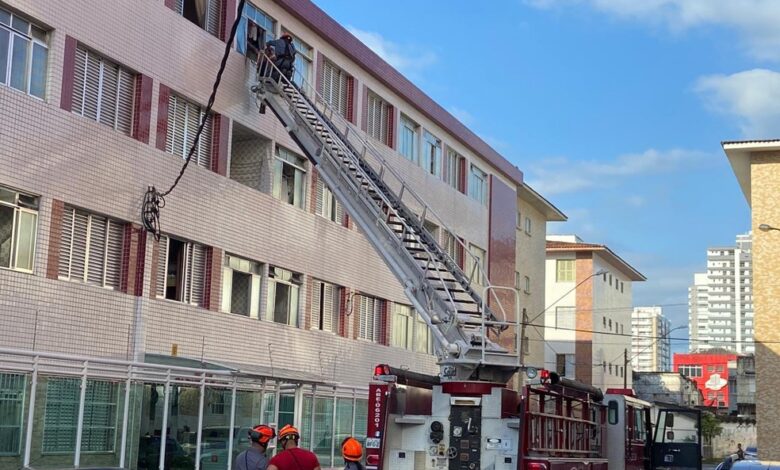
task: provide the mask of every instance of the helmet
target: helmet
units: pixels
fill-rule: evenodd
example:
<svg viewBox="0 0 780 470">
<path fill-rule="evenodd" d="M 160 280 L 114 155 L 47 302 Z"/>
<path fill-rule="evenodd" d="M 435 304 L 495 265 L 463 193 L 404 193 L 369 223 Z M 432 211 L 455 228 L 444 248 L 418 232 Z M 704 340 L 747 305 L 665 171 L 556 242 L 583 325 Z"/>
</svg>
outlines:
<svg viewBox="0 0 780 470">
<path fill-rule="evenodd" d="M 362 446 L 358 440 L 350 436 L 343 441 L 341 446 L 343 458 L 348 461 L 359 461 L 362 457 Z"/>
<path fill-rule="evenodd" d="M 293 439 L 297 441 L 300 439 L 300 434 L 298 430 L 293 426 L 288 424 L 283 427 L 280 431 L 278 435 L 278 441 L 286 441 L 290 439 Z"/>
<path fill-rule="evenodd" d="M 269 426 L 260 424 L 262 425 L 257 425 L 249 431 L 249 437 L 251 441 L 267 446 L 271 439 L 277 436 L 274 429 Z"/>
<path fill-rule="evenodd" d="M 291 34 L 287 32 L 284 32 L 281 36 L 282 39 L 285 39 L 289 41 L 293 41 L 291 40 L 293 39 Z"/>
</svg>

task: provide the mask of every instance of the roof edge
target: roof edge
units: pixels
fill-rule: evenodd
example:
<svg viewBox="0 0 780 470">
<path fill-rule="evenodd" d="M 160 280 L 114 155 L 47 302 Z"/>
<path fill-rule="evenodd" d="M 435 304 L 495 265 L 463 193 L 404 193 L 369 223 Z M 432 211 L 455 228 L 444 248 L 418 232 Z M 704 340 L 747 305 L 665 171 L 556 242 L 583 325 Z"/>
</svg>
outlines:
<svg viewBox="0 0 780 470">
<path fill-rule="evenodd" d="M 547 221 L 561 222 L 569 220 L 568 218 L 563 212 L 533 189 L 531 186 L 524 182 L 518 188 L 518 193 L 524 193 L 528 195 L 530 200 L 530 204 L 541 211 L 546 217 Z"/>
</svg>

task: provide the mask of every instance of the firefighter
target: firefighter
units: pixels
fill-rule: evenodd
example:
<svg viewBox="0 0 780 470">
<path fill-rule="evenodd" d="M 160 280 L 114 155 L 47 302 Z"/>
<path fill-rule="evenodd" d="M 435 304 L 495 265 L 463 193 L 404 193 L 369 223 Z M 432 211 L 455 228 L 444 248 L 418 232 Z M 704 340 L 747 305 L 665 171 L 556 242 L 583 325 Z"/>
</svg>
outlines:
<svg viewBox="0 0 780 470">
<path fill-rule="evenodd" d="M 365 470 L 365 468 L 360 462 L 363 456 L 362 447 L 359 441 L 353 437 L 349 436 L 341 444 L 342 455 L 346 465 L 344 470 Z"/>
<path fill-rule="evenodd" d="M 278 432 L 278 440 L 283 450 L 273 457 L 269 463 L 268 470 L 321 470 L 319 462 L 315 454 L 297 446 L 300 439 L 300 434 L 296 428 L 290 425 L 286 425 Z"/>
<path fill-rule="evenodd" d="M 266 470 L 268 466 L 268 459 L 265 454 L 269 443 L 275 436 L 275 432 L 273 428 L 262 424 L 256 426 L 249 431 L 248 436 L 251 444 L 250 448 L 239 454 L 234 461 L 233 468 L 237 470 Z"/>
<path fill-rule="evenodd" d="M 291 34 L 285 33 L 278 39 L 270 41 L 266 44 L 265 54 L 274 64 L 288 80 L 292 81 L 294 64 L 296 52 Z M 278 80 L 278 74 L 275 71 L 270 74 L 274 80 Z M 261 74 L 267 74 L 267 71 L 261 71 Z"/>
</svg>

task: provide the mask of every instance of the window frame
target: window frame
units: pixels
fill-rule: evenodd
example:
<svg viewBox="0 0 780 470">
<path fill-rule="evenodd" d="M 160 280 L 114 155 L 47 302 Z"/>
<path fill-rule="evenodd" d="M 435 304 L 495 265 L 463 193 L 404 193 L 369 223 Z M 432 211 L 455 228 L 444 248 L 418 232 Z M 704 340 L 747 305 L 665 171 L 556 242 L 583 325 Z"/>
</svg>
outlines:
<svg viewBox="0 0 780 470">
<path fill-rule="evenodd" d="M 311 318 L 310 329 L 336 334 L 340 331 L 341 313 L 341 286 L 318 279 L 312 279 L 312 305 L 310 306 Z M 326 304 L 326 296 L 329 287 L 333 296 L 330 317 L 330 328 L 326 328 L 326 324 L 324 312 Z M 315 308 L 318 310 L 315 316 Z M 315 299 L 319 301 L 315 304 Z M 318 291 L 315 297 L 315 291 Z"/>
<path fill-rule="evenodd" d="M 39 214 L 40 210 L 40 196 L 36 196 L 25 192 L 19 191 L 8 187 L 0 186 L 0 191 L 14 194 L 14 202 L 8 202 L 0 199 L 0 207 L 7 207 L 12 209 L 9 254 L 9 260 L 8 265 L 0 265 L 0 269 L 5 269 L 32 274 L 36 266 L 36 258 Z M 29 254 L 30 268 L 19 268 L 19 257 L 20 249 L 19 244 L 22 213 L 32 217 L 32 235 L 30 239 L 31 247 Z M 22 198 L 30 198 L 30 203 L 22 202 Z"/>
<path fill-rule="evenodd" d="M 574 282 L 576 273 L 575 270 L 575 259 L 556 259 L 556 282 Z"/>
<path fill-rule="evenodd" d="M 221 31 L 220 18 L 223 14 L 224 2 L 217 0 L 207 0 L 206 10 L 203 19 L 203 24 L 194 21 L 190 18 L 184 15 L 184 2 L 187 0 L 176 0 L 174 7 L 174 11 L 188 21 L 202 29 L 215 37 L 219 38 Z M 210 15 L 216 14 L 216 19 Z"/>
<path fill-rule="evenodd" d="M 262 38 L 262 42 L 258 44 L 260 51 L 264 47 L 265 43 L 275 38 L 277 26 L 280 24 L 277 20 L 255 5 L 250 0 L 244 4 L 244 11 L 241 12 L 241 19 L 236 36 L 236 49 L 238 53 L 247 56 L 252 62 L 256 62 L 258 56 L 249 54 L 250 51 L 247 39 L 247 35 L 249 31 L 249 23 L 250 21 L 263 31 L 266 35 Z M 262 17 L 263 21 L 257 21 Z M 270 30 L 266 27 L 270 25 Z"/>
<path fill-rule="evenodd" d="M 18 425 L 6 423 L 0 421 L 0 428 L 7 429 L 17 429 L 18 440 L 15 451 L 11 450 L 4 452 L 0 451 L 0 457 L 16 456 L 21 454 L 21 449 L 24 438 L 23 432 L 24 430 L 25 413 L 27 401 L 27 375 L 7 372 L 0 372 L 0 385 L 6 382 L 22 382 L 16 389 L 10 387 L 4 388 L 0 388 L 0 408 L 8 410 L 14 406 L 18 406 Z M 14 403 L 17 405 L 10 405 L 7 403 Z M 12 397 L 13 393 L 17 396 Z"/>
<path fill-rule="evenodd" d="M 383 309 L 385 300 L 376 297 L 360 294 L 359 297 L 359 311 L 358 332 L 357 337 L 359 340 L 368 341 L 377 344 L 383 344 L 383 338 L 381 338 L 383 322 Z"/>
<path fill-rule="evenodd" d="M 391 346 L 396 347 L 411 351 L 414 347 L 414 342 L 415 310 L 409 305 L 394 302 L 392 305 L 392 325 Z M 401 331 L 403 331 L 403 345 L 400 341 Z M 403 319 L 402 323 L 400 319 Z"/>
<path fill-rule="evenodd" d="M 268 275 L 266 320 L 275 323 L 299 328 L 301 324 L 301 288 L 303 285 L 302 274 L 277 266 L 269 265 Z M 285 314 L 286 318 L 285 322 L 276 321 L 276 312 L 275 308 L 276 302 L 277 288 L 279 284 L 288 286 L 288 296 L 287 303 L 288 309 Z"/>
<path fill-rule="evenodd" d="M 8 31 L 8 44 L 5 77 L 0 77 L 0 84 L 45 102 L 48 83 L 48 73 L 49 47 L 48 43 L 49 32 L 34 22 L 5 8 L 0 7 L 0 12 L 8 13 L 9 24 L 0 22 L 0 31 Z M 25 47 L 24 90 L 20 89 L 12 85 L 13 61 L 14 46 L 18 37 L 27 42 Z M 32 93 L 35 52 L 36 45 L 46 53 L 43 59 L 42 96 Z M 13 26 L 15 17 L 27 24 L 27 31 L 21 31 Z"/>
<path fill-rule="evenodd" d="M 76 282 L 112 290 L 119 290 L 121 286 L 122 261 L 125 250 L 125 228 L 127 224 L 118 220 L 71 206 L 66 205 L 63 212 L 62 227 L 60 245 L 58 279 L 71 282 Z M 93 240 L 94 236 L 93 228 L 96 218 L 104 219 L 104 226 L 98 228 L 104 237 L 103 245 L 100 249 L 102 253 L 101 282 L 96 284 L 89 279 Z M 87 218 L 86 227 L 83 266 L 83 273 L 81 278 L 73 277 L 75 232 L 77 216 Z M 112 225 L 117 225 L 121 232 L 121 238 L 118 243 L 120 253 L 112 255 L 118 260 L 118 265 L 111 267 L 117 272 L 115 285 L 108 284 L 109 268 L 112 243 Z M 63 245 L 67 218 L 70 211 L 70 224 L 69 234 L 70 242 L 68 250 L 67 269 L 67 275 L 63 275 Z"/>
<path fill-rule="evenodd" d="M 223 260 L 222 283 L 222 296 L 220 308 L 221 312 L 243 316 L 254 319 L 258 319 L 261 311 L 262 285 L 263 264 L 259 262 L 232 254 L 226 253 Z M 249 308 L 246 314 L 233 311 L 233 280 L 236 272 L 250 276 L 247 304 Z"/>
<path fill-rule="evenodd" d="M 413 120 L 403 113 L 400 113 L 398 137 L 398 153 L 408 160 L 416 164 L 419 164 L 420 157 L 419 155 L 420 151 L 419 146 L 420 146 L 421 126 Z M 405 151 L 407 147 L 406 137 L 411 133 L 409 147 L 411 151 L 411 155 L 408 155 Z"/>
<path fill-rule="evenodd" d="M 175 92 L 171 92 L 168 101 L 168 116 L 165 146 L 165 152 L 186 160 L 198 129 L 203 120 L 205 107 Z M 205 123 L 198 142 L 198 148 L 193 154 L 191 160 L 198 166 L 211 170 L 213 165 L 213 147 L 214 112 L 210 111 Z M 177 111 L 180 106 L 184 106 L 184 123 L 181 133 L 181 153 L 179 153 L 179 144 L 177 140 L 177 131 L 176 127 L 179 123 Z M 190 112 L 197 112 L 197 125 L 191 129 Z M 195 134 L 190 137 L 191 132 Z"/>
<path fill-rule="evenodd" d="M 487 205 L 488 197 L 488 174 L 473 163 L 470 163 L 469 168 L 469 176 L 468 193 L 469 197 L 483 205 Z"/>
<path fill-rule="evenodd" d="M 208 247 L 204 245 L 163 234 L 158 245 L 165 241 L 166 245 L 165 249 L 164 270 L 164 274 L 161 285 L 159 277 L 161 267 L 160 263 L 162 260 L 158 258 L 158 263 L 157 272 L 158 277 L 155 288 L 155 298 L 200 307 L 204 306 L 205 291 L 207 287 L 205 282 L 206 276 L 206 259 Z M 182 287 L 177 286 L 177 291 L 176 298 L 172 299 L 167 297 L 168 281 L 168 273 L 170 253 L 170 245 L 171 239 L 182 245 L 180 256 L 183 256 L 178 262 L 177 284 L 181 281 Z M 193 279 L 194 274 L 191 272 L 195 267 L 195 250 L 202 250 L 203 256 L 203 271 L 197 280 L 202 286 L 201 298 L 192 301 L 195 293 Z M 159 295 L 159 287 L 162 287 L 162 296 Z"/>
<path fill-rule="evenodd" d="M 285 203 L 304 210 L 306 206 L 306 177 L 307 171 L 305 158 L 286 148 L 276 144 L 274 151 L 272 190 L 272 195 L 277 199 Z M 285 177 L 285 165 L 289 166 L 293 172 L 293 183 L 292 202 L 282 194 L 282 183 Z M 290 160 L 294 158 L 296 162 Z"/>
<path fill-rule="evenodd" d="M 366 95 L 367 100 L 365 109 L 367 113 L 366 118 L 366 134 L 373 139 L 378 141 L 388 146 L 392 144 L 391 139 L 392 135 L 390 127 L 392 123 L 394 109 L 392 105 L 378 94 L 369 89 Z"/>
<path fill-rule="evenodd" d="M 442 178 L 442 163 L 443 158 L 442 153 L 443 141 L 429 131 L 423 128 L 422 137 L 422 149 L 420 161 L 420 166 L 429 174 L 438 178 Z"/>
</svg>

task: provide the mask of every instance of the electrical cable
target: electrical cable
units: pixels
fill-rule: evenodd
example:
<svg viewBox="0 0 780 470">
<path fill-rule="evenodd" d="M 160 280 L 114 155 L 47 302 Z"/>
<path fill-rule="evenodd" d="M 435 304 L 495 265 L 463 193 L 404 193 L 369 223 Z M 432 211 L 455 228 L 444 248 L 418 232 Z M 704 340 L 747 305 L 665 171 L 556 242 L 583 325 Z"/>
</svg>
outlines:
<svg viewBox="0 0 780 470">
<path fill-rule="evenodd" d="M 169 189 L 161 193 L 153 186 L 149 186 L 145 194 L 142 209 L 142 222 L 146 230 L 154 235 L 155 239 L 159 242 L 161 234 L 160 211 L 165 205 L 165 197 L 169 195 L 178 184 L 183 176 L 199 143 L 200 138 L 206 122 L 210 118 L 210 114 L 232 46 L 239 25 L 242 17 L 245 0 L 239 0 L 236 17 L 225 45 L 225 49 L 212 89 L 211 93 L 195 136 L 192 145 L 176 179 Z"/>
</svg>

